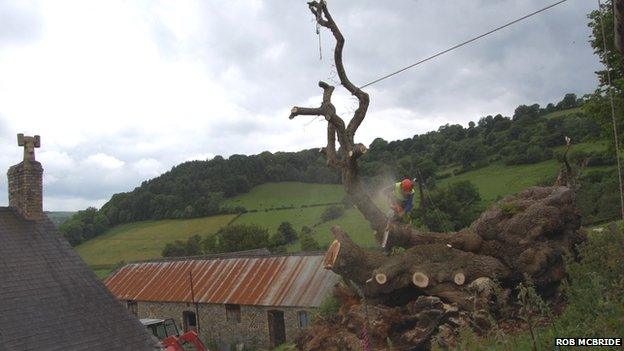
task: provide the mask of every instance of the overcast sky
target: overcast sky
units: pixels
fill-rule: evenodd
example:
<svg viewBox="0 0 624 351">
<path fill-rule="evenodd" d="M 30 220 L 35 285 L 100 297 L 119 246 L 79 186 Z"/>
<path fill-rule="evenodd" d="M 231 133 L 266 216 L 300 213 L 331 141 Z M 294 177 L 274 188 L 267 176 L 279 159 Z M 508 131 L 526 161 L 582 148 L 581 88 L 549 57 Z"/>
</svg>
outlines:
<svg viewBox="0 0 624 351">
<path fill-rule="evenodd" d="M 218 0 L 190 1 L 52 0 L 48 1 L 0 0 L 0 169 L 4 175 L 9 166 L 22 160 L 22 150 L 16 144 L 16 133 L 39 134 L 42 141 L 36 157 L 44 165 L 44 208 L 48 210 L 73 210 L 102 205 L 116 192 L 126 191 L 186 160 L 272 151 L 292 151 L 324 145 L 324 122 L 304 117 L 291 121 L 287 118 L 292 105 L 315 106 L 321 102 L 317 80 L 335 79 L 330 58 L 334 42 L 329 32 L 321 32 L 323 59 L 319 60 L 318 38 L 306 1 Z M 582 95 L 596 88 L 595 70 L 600 66 L 589 45 L 586 14 L 596 6 L 591 0 L 571 0 L 553 9 L 366 89 L 372 98 L 369 113 L 359 131 L 357 141 L 368 144 L 377 136 L 391 141 L 435 129 L 446 123 L 467 124 L 489 114 L 511 115 L 518 104 L 558 102 L 567 91 Z M 330 10 L 347 39 L 344 56 L 350 78 L 357 86 L 551 3 L 543 0 L 446 0 L 364 1 L 328 0 Z M 335 95 L 339 113 L 348 114 L 355 103 L 343 92 Z M 0 176 L 0 206 L 7 205 L 6 176 Z"/>
</svg>

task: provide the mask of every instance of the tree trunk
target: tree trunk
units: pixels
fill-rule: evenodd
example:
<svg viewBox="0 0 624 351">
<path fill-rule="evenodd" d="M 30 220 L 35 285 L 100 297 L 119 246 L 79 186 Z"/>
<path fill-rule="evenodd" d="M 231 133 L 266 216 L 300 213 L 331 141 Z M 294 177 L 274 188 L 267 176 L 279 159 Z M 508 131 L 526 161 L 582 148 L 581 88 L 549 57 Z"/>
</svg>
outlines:
<svg viewBox="0 0 624 351">
<path fill-rule="evenodd" d="M 580 228 L 580 220 L 575 210 L 573 190 L 563 187 L 531 188 L 515 196 L 506 198 L 481 215 L 469 228 L 456 233 L 438 233 L 422 232 L 405 225 L 393 227 L 392 243 L 405 245 L 408 249 L 398 255 L 386 256 L 379 251 L 365 250 L 359 247 L 338 226 L 331 229 L 336 239 L 326 254 L 326 267 L 361 286 L 367 297 L 387 302 L 398 297 L 393 293 L 417 295 L 422 294 L 434 295 L 445 299 L 444 291 L 465 291 L 465 285 L 483 276 L 510 285 L 523 280 L 525 275 L 531 278 L 538 287 L 545 287 L 559 283 L 564 276 L 563 255 L 574 250 L 574 246 L 584 240 L 584 235 Z"/>
</svg>

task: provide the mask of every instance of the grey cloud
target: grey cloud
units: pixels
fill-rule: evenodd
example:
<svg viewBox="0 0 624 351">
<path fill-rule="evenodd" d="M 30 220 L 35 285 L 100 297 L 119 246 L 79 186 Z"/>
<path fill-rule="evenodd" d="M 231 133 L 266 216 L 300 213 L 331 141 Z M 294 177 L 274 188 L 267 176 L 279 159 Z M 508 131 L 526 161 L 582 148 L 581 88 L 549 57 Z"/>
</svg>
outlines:
<svg viewBox="0 0 624 351">
<path fill-rule="evenodd" d="M 392 104 L 428 112 L 434 111 L 441 99 L 433 94 L 447 94 L 447 103 L 460 101 L 477 103 L 497 97 L 500 90 L 519 90 L 511 105 L 539 100 L 545 102 L 556 100 L 569 90 L 581 93 L 592 89 L 595 83 L 591 67 L 596 67 L 596 60 L 586 43 L 589 32 L 583 22 L 591 6 L 585 3 L 572 2 L 560 6 L 440 58 L 378 84 L 377 90 L 393 90 L 395 98 L 387 103 L 381 102 L 379 106 Z M 327 31 L 323 32 L 324 61 L 318 62 L 317 43 L 311 16 L 305 5 L 288 2 L 267 4 L 258 14 L 242 13 L 237 16 L 224 13 L 228 8 L 217 2 L 209 2 L 204 9 L 205 25 L 199 45 L 190 51 L 212 58 L 209 62 L 217 71 L 224 71 L 233 65 L 240 68 L 244 80 L 252 86 L 241 103 L 250 110 L 265 112 L 288 106 L 306 96 L 319 94 L 315 81 L 330 76 L 333 40 Z M 535 0 L 519 4 L 509 0 L 501 2 L 421 2 L 407 1 L 387 3 L 372 1 L 348 2 L 331 2 L 331 9 L 346 38 L 345 62 L 352 81 L 362 84 L 493 27 L 543 6 L 543 2 Z M 262 56 L 266 49 L 279 42 L 285 43 L 286 53 L 274 63 Z M 464 81 L 458 79 L 458 70 L 469 67 L 475 73 Z"/>
<path fill-rule="evenodd" d="M 163 57 L 175 61 L 201 61 L 213 80 L 229 92 L 242 111 L 242 116 L 206 116 L 211 122 L 182 140 L 166 140 L 140 129 L 127 128 L 114 135 L 101 135 L 87 143 L 63 149 L 78 165 L 92 154 L 105 153 L 126 162 L 120 170 L 110 171 L 89 168 L 65 170 L 52 164 L 45 165 L 47 174 L 58 179 L 46 185 L 46 196 L 57 199 L 77 198 L 93 204 L 118 192 L 131 190 L 146 178 L 131 167 L 142 159 L 155 158 L 167 169 L 185 160 L 189 155 L 208 154 L 258 153 L 262 151 L 295 150 L 314 146 L 323 137 L 322 122 L 303 127 L 301 121 L 288 121 L 287 110 L 321 93 L 316 83 L 331 76 L 333 39 L 326 29 L 322 34 L 323 61 L 319 61 L 317 40 L 311 15 L 304 2 L 266 1 L 260 11 L 243 7 L 232 9 L 236 1 L 202 1 L 198 12 L 201 18 L 199 31 L 183 42 L 145 5 L 153 37 Z M 368 88 L 371 95 L 370 115 L 378 120 L 366 120 L 361 129 L 383 124 L 381 111 L 400 108 L 411 112 L 386 118 L 388 123 L 403 123 L 414 126 L 414 134 L 423 126 L 447 118 L 457 123 L 465 123 L 487 114 L 511 113 L 518 104 L 557 101 L 567 92 L 582 94 L 593 90 L 598 62 L 587 42 L 586 14 L 594 7 L 590 2 L 575 1 L 566 3 L 535 17 Z M 545 5 L 543 1 L 401 1 L 383 2 L 367 0 L 363 1 L 329 1 L 331 11 L 346 37 L 345 62 L 351 81 L 360 85 Z M 37 15 L 0 1 L 0 49 L 6 40 L 26 40 L 38 34 Z M 16 147 L 3 119 L 0 114 L 0 144 L 3 150 Z M 283 53 L 275 59 L 266 54 L 273 48 L 283 46 Z M 241 74 L 230 81 L 225 78 L 227 70 L 238 70 Z M 0 197 L 6 198 L 5 182 L 0 182 Z M 2 21 L 8 12 L 15 14 L 10 21 Z M 375 134 L 377 130 L 362 130 L 363 135 Z M 10 162 L 2 157 L 3 165 L 8 167 Z M 408 117 L 414 121 L 396 121 Z M 348 106 L 342 106 L 341 112 L 348 111 Z M 393 135 L 379 135 L 392 140 Z M 14 33 L 22 27 L 23 33 Z"/>
</svg>

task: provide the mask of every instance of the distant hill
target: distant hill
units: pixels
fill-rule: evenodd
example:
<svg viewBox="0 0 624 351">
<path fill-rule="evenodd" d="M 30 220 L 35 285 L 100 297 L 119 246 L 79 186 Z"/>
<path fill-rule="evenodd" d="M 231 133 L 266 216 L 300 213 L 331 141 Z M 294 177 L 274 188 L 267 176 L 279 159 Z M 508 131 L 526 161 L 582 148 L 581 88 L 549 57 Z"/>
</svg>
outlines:
<svg viewBox="0 0 624 351">
<path fill-rule="evenodd" d="M 304 225 L 313 229 L 313 237 L 322 246 L 328 245 L 333 239 L 329 228 L 338 224 L 362 247 L 374 247 L 378 245 L 375 240 L 373 231 L 357 209 L 353 208 L 347 209 L 340 218 L 327 222 L 321 222 L 321 215 L 328 203 L 341 202 L 345 194 L 342 185 L 326 184 L 314 184 L 298 182 L 265 183 L 253 188 L 247 193 L 228 199 L 228 204 L 245 206 L 249 211 L 238 216 L 232 215 L 220 215 L 191 219 L 144 221 L 120 225 L 108 230 L 103 234 L 76 247 L 77 252 L 101 275 L 106 275 L 118 262 L 161 257 L 161 253 L 166 243 L 176 240 L 184 240 L 196 234 L 204 236 L 216 233 L 220 227 L 230 224 L 255 224 L 268 229 L 270 234 L 274 234 L 281 222 L 289 221 L 298 233 Z M 474 170 L 446 177 L 438 182 L 437 187 L 446 187 L 454 183 L 466 180 L 474 183 L 482 197 L 482 205 L 486 206 L 505 196 L 515 193 L 527 187 L 537 185 L 554 177 L 560 166 L 554 159 L 533 164 L 507 166 L 499 162 Z M 605 147 L 599 143 L 578 144 L 579 149 L 588 150 Z M 287 246 L 288 252 L 295 252 L 301 249 L 298 241 Z M 385 212 L 388 205 L 383 197 L 374 199 Z M 451 167 L 440 171 L 442 173 L 450 171 Z"/>
<path fill-rule="evenodd" d="M 460 177 L 465 173 L 480 170 L 505 173 L 503 167 L 520 165 L 533 165 L 551 160 L 551 170 L 557 168 L 555 159 L 565 136 L 571 137 L 575 144 L 582 142 L 594 142 L 600 138 L 601 130 L 592 119 L 585 116 L 579 106 L 584 102 L 573 94 L 567 94 L 561 102 L 543 108 L 536 104 L 519 106 L 512 117 L 497 116 L 485 116 L 465 127 L 460 125 L 444 125 L 437 130 L 406 139 L 389 142 L 379 138 L 372 142 L 367 153 L 360 160 L 361 175 L 373 190 L 389 179 L 422 177 L 430 187 L 447 182 L 449 177 Z M 145 181 L 131 192 L 116 194 L 98 211 L 82 211 L 60 228 L 73 245 L 100 235 L 105 229 L 123 223 L 147 220 L 193 218 L 222 214 L 236 213 L 265 208 L 262 203 L 264 195 L 259 193 L 243 202 L 244 195 L 259 185 L 275 182 L 294 182 L 337 184 L 341 181 L 338 172 L 327 167 L 325 159 L 316 149 L 297 152 L 264 152 L 257 155 L 232 155 L 228 159 L 218 156 L 211 160 L 186 162 L 153 179 Z M 586 155 L 595 164 L 607 165 L 612 163 L 601 151 Z M 340 201 L 331 195 L 315 192 L 315 199 L 309 203 L 322 203 Z M 489 188 L 510 186 L 502 181 L 506 175 L 486 187 L 485 199 L 494 200 L 487 193 Z M 538 172 L 528 178 L 508 179 L 510 183 L 525 184 L 532 183 Z M 278 207 L 290 207 L 289 199 L 284 198 Z M 293 192 L 294 188 L 286 190 L 294 197 L 303 196 Z M 482 181 L 489 184 L 490 173 Z"/>
<path fill-rule="evenodd" d="M 58 227 L 65 222 L 75 214 L 77 212 L 63 211 L 46 211 L 45 213 L 52 222 Z"/>
</svg>

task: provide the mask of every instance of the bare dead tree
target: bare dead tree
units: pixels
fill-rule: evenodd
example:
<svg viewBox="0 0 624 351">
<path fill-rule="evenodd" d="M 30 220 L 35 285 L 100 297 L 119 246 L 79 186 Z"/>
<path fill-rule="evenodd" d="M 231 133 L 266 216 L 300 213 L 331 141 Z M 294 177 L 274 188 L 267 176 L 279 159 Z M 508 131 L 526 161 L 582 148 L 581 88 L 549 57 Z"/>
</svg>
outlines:
<svg viewBox="0 0 624 351">
<path fill-rule="evenodd" d="M 301 116 L 323 116 L 327 122 L 327 145 L 319 150 L 327 158 L 327 165 L 341 170 L 343 186 L 355 205 L 376 232 L 376 239 L 381 242 L 384 230 L 390 231 L 388 246 L 401 246 L 407 250 L 400 254 L 387 256 L 378 251 L 362 249 L 346 233 L 336 226 L 331 230 L 335 238 L 325 255 L 324 265 L 360 287 L 367 299 L 380 304 L 394 304 L 398 301 L 428 297 L 424 314 L 435 310 L 445 315 L 449 310 L 440 311 L 440 299 L 448 303 L 453 303 L 465 310 L 475 310 L 474 289 L 478 285 L 484 291 L 483 282 L 496 280 L 509 285 L 516 283 L 528 275 L 539 288 L 546 289 L 556 285 L 565 275 L 563 255 L 584 239 L 574 201 L 574 190 L 564 187 L 530 188 L 517 195 L 506 198 L 481 215 L 470 227 L 456 233 L 435 233 L 420 231 L 407 224 L 388 223 L 385 215 L 374 203 L 359 174 L 358 159 L 368 151 L 363 144 L 355 142 L 356 133 L 366 116 L 370 101 L 369 95 L 349 80 L 343 62 L 345 39 L 331 15 L 324 0 L 308 2 L 308 6 L 319 25 L 330 30 L 335 40 L 333 60 L 340 84 L 357 99 L 358 105 L 347 123 L 336 111 L 332 98 L 335 87 L 323 81 L 317 84 L 324 91 L 320 107 L 293 107 L 289 119 Z M 308 333 L 305 349 L 351 349 L 343 343 L 357 340 L 346 323 L 340 338 L 324 338 L 332 341 L 330 345 Z M 425 327 L 400 327 L 406 332 L 401 336 L 408 345 L 427 340 L 442 319 L 436 319 Z M 389 321 L 413 321 L 415 317 L 399 316 L 389 317 L 385 312 L 378 318 L 385 319 L 380 325 L 388 326 Z M 344 318 L 352 321 L 362 317 L 362 311 L 353 306 Z M 380 333 L 379 341 L 384 341 L 390 329 Z M 326 331 L 337 335 L 333 326 L 327 326 Z M 418 320 L 429 320 L 421 315 Z"/>
<path fill-rule="evenodd" d="M 319 25 L 330 30 L 336 41 L 333 58 L 336 71 L 342 86 L 358 99 L 358 104 L 348 124 L 336 113 L 336 109 L 331 100 L 335 87 L 321 80 L 318 84 L 323 91 L 323 98 L 320 107 L 293 107 L 289 118 L 292 119 L 298 116 L 323 116 L 327 122 L 327 144 L 321 151 L 327 159 L 328 165 L 341 170 L 343 184 L 347 193 L 352 199 L 355 205 L 370 223 L 372 228 L 378 233 L 382 231 L 386 224 L 386 218 L 382 211 L 371 201 L 371 196 L 363 185 L 359 174 L 358 159 L 368 150 L 363 144 L 355 143 L 355 134 L 367 114 L 369 103 L 369 95 L 350 81 L 346 72 L 343 61 L 343 52 L 345 39 L 330 13 L 324 0 L 308 2 L 309 9 L 315 17 Z M 336 150 L 336 139 L 340 147 Z"/>
</svg>

